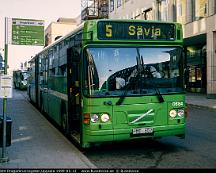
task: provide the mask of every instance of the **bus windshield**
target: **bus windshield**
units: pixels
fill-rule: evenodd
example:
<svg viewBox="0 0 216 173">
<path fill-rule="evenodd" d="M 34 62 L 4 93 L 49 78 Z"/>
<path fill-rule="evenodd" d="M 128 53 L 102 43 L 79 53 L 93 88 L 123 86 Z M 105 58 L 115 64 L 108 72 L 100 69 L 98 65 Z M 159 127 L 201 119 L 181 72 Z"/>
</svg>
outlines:
<svg viewBox="0 0 216 173">
<path fill-rule="evenodd" d="M 28 72 L 24 72 L 22 73 L 23 77 L 23 80 L 27 80 L 28 76 L 29 78 L 29 73 Z"/>
<path fill-rule="evenodd" d="M 110 48 L 106 47 L 92 47 L 85 49 L 84 58 L 84 70 L 85 68 L 84 77 L 84 94 L 91 97 L 106 97 L 119 96 L 126 95 L 124 96 L 147 95 L 155 95 L 158 89 L 160 94 L 164 94 L 179 93 L 184 91 L 183 76 L 183 67 L 182 48 L 178 47 L 114 47 Z"/>
</svg>

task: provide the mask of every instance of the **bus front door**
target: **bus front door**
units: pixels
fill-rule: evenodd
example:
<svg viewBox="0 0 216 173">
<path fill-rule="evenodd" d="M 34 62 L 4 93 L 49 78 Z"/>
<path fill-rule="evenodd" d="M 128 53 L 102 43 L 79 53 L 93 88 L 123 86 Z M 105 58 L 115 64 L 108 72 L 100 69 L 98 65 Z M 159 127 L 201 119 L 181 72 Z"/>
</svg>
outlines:
<svg viewBox="0 0 216 173">
<path fill-rule="evenodd" d="M 80 142 L 80 127 L 81 129 L 80 120 L 81 112 L 80 93 L 80 74 L 79 67 L 80 59 L 80 55 L 76 49 L 72 47 L 73 48 L 69 48 L 67 52 L 67 66 L 68 72 L 67 70 L 68 86 L 68 119 L 69 129 L 72 136 L 75 139 L 79 142 Z"/>
</svg>

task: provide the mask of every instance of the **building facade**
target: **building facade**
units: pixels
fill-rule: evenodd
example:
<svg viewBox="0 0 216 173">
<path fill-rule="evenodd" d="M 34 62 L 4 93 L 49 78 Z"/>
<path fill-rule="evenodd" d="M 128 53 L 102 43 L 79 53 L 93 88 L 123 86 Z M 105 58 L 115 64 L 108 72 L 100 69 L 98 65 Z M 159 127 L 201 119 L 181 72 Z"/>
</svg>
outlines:
<svg viewBox="0 0 216 173">
<path fill-rule="evenodd" d="M 216 0 L 154 0 L 150 1 L 136 0 L 110 0 L 109 5 L 109 18 L 115 18 L 138 19 L 151 20 L 172 21 L 181 23 L 183 25 L 184 35 L 184 42 L 186 57 L 186 61 L 187 65 L 185 77 L 186 77 L 186 88 L 188 91 L 206 93 L 208 98 L 216 98 Z"/>
<path fill-rule="evenodd" d="M 97 19 L 104 18 L 108 18 L 108 4 L 109 0 L 81 0 L 81 8 L 82 6 L 81 13 L 81 17 L 82 21 L 86 20 Z"/>
<path fill-rule="evenodd" d="M 76 28 L 78 23 L 77 20 L 78 19 L 68 18 L 60 18 L 56 21 L 58 22 L 51 22 L 45 30 L 45 47 L 53 43 L 54 41 L 62 36 L 63 36 L 70 32 Z"/>
<path fill-rule="evenodd" d="M 109 18 L 114 19 L 112 18 L 125 19 L 142 19 L 151 20 L 154 18 L 154 14 L 153 13 L 152 8 L 154 1 L 155 0 L 149 0 L 145 1 L 141 0 L 109 0 Z"/>
</svg>

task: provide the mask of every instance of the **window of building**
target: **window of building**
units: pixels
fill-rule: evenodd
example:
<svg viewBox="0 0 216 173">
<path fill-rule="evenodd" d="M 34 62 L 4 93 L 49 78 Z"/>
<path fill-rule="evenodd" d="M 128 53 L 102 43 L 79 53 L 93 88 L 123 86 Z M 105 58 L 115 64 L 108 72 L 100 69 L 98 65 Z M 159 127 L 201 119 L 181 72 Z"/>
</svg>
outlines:
<svg viewBox="0 0 216 173">
<path fill-rule="evenodd" d="M 117 0 L 117 8 L 121 6 L 122 4 L 122 0 Z"/>
<path fill-rule="evenodd" d="M 110 0 L 110 12 L 113 12 L 114 10 L 114 0 Z"/>
<path fill-rule="evenodd" d="M 177 0 L 176 3 L 176 11 L 175 15 L 176 15 L 174 19 L 176 19 L 176 21 L 180 23 L 185 24 L 188 17 L 187 15 L 186 17 L 186 0 Z M 175 8 L 174 9 L 175 11 Z"/>
<path fill-rule="evenodd" d="M 216 0 L 214 2 L 214 12 L 216 15 Z"/>
<path fill-rule="evenodd" d="M 204 45 L 205 46 L 193 47 L 187 47 L 187 68 L 185 76 L 186 84 L 186 88 L 188 91 L 199 92 L 205 92 L 206 88 L 206 46 Z"/>
<path fill-rule="evenodd" d="M 176 22 L 177 20 L 177 9 L 176 11 L 177 7 L 177 3 L 176 0 L 173 0 L 172 10 L 173 14 L 172 18 L 173 22 Z"/>
<path fill-rule="evenodd" d="M 194 20 L 198 20 L 206 16 L 208 12 L 208 7 L 207 0 L 196 0 L 194 3 Z"/>
<path fill-rule="evenodd" d="M 165 21 L 167 21 L 167 12 L 168 14 L 167 0 L 158 0 L 158 20 Z"/>
<path fill-rule="evenodd" d="M 181 3 L 179 4 L 178 5 L 177 10 L 177 14 L 178 16 L 182 16 L 182 3 Z"/>
</svg>

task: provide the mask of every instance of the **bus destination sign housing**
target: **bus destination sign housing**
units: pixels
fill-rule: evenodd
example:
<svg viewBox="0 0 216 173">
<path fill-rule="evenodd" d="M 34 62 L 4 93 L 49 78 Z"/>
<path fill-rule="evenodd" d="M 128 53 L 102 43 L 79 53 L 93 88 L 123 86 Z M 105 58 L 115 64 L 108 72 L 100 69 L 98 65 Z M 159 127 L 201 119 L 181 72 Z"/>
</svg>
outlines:
<svg viewBox="0 0 216 173">
<path fill-rule="evenodd" d="M 97 28 L 98 30 L 98 39 L 101 40 L 152 40 L 157 41 L 155 40 L 174 41 L 176 36 L 175 30 L 176 32 L 175 24 L 165 23 L 161 23 L 141 22 L 128 22 L 108 21 L 100 21 Z"/>
</svg>

